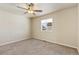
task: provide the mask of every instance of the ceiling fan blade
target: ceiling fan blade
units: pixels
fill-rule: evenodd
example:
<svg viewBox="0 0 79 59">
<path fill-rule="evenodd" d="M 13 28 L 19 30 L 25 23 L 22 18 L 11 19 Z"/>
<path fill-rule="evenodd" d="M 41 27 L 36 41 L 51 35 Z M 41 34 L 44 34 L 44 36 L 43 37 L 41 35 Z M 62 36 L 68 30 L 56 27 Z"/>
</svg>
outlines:
<svg viewBox="0 0 79 59">
<path fill-rule="evenodd" d="M 24 3 L 27 5 L 29 5 L 29 3 Z"/>
<path fill-rule="evenodd" d="M 33 10 L 36 12 L 42 12 L 42 10 Z"/>
<path fill-rule="evenodd" d="M 24 14 L 28 13 L 29 12 L 24 12 Z"/>
<path fill-rule="evenodd" d="M 29 10 L 28 9 L 18 6 L 16 6 L 17 7 L 25 10 Z"/>
<path fill-rule="evenodd" d="M 34 4 L 32 3 L 29 4 L 32 6 L 34 6 Z"/>
<path fill-rule="evenodd" d="M 33 15 L 36 15 L 34 12 Z"/>
<path fill-rule="evenodd" d="M 30 5 L 32 3 L 25 3 L 26 5 Z"/>
</svg>

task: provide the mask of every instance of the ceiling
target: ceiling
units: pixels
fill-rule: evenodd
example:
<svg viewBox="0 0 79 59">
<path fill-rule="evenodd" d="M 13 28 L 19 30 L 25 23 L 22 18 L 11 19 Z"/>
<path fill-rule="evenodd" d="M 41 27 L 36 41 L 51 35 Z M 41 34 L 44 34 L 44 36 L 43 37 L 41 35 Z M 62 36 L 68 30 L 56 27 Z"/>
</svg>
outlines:
<svg viewBox="0 0 79 59">
<path fill-rule="evenodd" d="M 9 12 L 14 13 L 20 15 L 26 15 L 28 17 L 32 17 L 41 16 L 55 11 L 66 8 L 78 5 L 75 3 L 35 3 L 35 5 L 36 7 L 34 8 L 39 9 L 43 10 L 44 11 L 40 13 L 36 13 L 36 15 L 28 14 L 24 14 L 25 10 L 15 7 L 18 5 L 19 6 L 25 7 L 25 4 L 21 3 L 0 3 L 0 10 L 5 10 Z"/>
</svg>

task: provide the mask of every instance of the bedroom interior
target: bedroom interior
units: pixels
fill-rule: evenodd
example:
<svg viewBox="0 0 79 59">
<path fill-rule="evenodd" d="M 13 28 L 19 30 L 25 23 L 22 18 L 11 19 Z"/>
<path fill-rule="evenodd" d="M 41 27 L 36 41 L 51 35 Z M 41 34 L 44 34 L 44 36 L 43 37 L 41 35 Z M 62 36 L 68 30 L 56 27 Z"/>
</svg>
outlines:
<svg viewBox="0 0 79 59">
<path fill-rule="evenodd" d="M 24 3 L 26 4 L 22 3 L 0 3 L 0 55 L 78 55 L 79 53 L 79 4 L 77 3 Z"/>
</svg>

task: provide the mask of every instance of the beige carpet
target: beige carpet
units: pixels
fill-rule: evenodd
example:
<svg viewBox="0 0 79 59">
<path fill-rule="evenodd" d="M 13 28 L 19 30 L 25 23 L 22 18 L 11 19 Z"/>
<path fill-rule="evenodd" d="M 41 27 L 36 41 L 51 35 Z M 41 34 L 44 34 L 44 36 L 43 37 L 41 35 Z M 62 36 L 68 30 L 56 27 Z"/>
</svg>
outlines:
<svg viewBox="0 0 79 59">
<path fill-rule="evenodd" d="M 52 43 L 47 42 L 45 41 L 34 39 L 27 39 L 29 40 L 25 40 L 14 43 L 6 45 L 0 47 L 0 55 L 77 55 L 78 53 L 76 49 L 71 48 L 59 45 Z"/>
</svg>

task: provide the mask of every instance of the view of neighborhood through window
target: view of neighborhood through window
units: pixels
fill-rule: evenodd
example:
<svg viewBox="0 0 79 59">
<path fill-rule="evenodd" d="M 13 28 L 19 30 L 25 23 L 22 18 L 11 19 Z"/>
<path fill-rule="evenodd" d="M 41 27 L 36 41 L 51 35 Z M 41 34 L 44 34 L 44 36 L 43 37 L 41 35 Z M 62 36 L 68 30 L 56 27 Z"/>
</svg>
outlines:
<svg viewBox="0 0 79 59">
<path fill-rule="evenodd" d="M 41 30 L 45 31 L 49 31 L 52 30 L 52 25 L 53 21 L 52 18 L 47 19 L 41 20 Z"/>
</svg>

